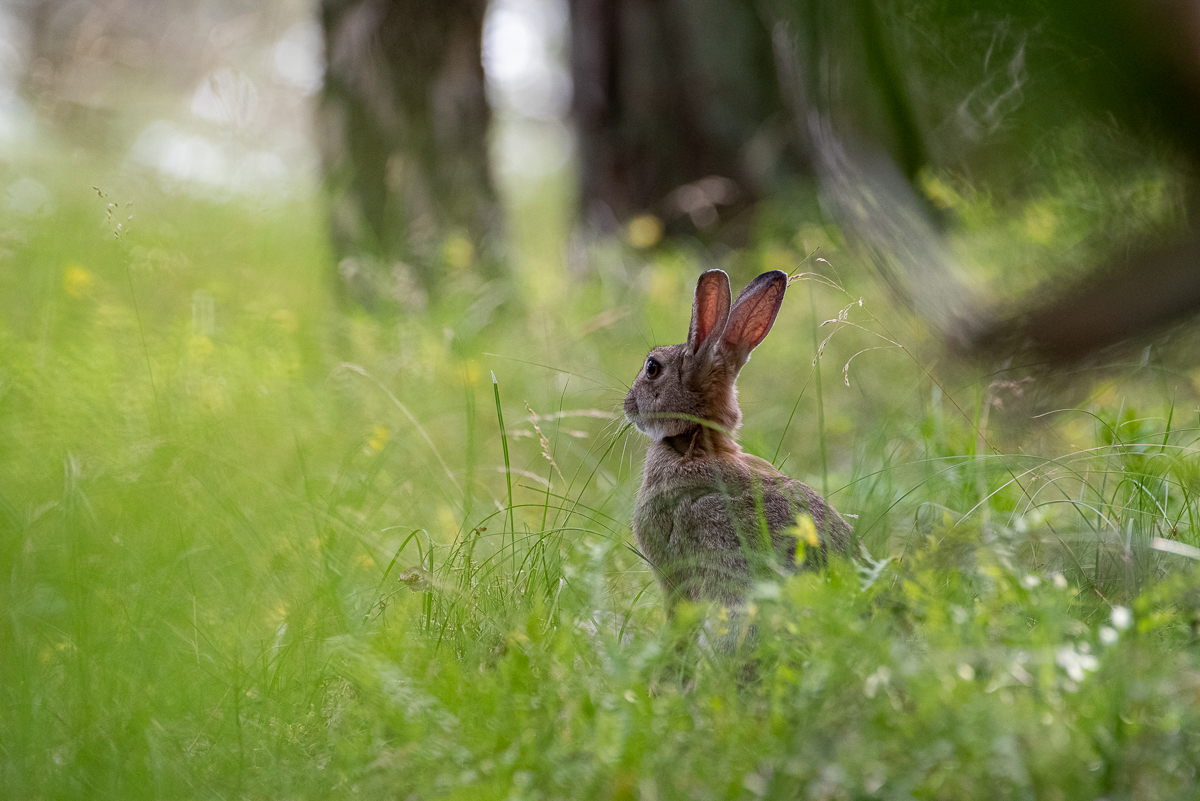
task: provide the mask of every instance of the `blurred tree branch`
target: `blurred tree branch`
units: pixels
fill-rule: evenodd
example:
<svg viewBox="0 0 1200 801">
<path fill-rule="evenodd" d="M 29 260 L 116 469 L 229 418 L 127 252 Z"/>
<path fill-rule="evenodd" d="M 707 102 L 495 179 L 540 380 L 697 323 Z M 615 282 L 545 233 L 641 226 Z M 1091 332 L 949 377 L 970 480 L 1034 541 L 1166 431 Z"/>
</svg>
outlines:
<svg viewBox="0 0 1200 801">
<path fill-rule="evenodd" d="M 1090 117 L 1108 120 L 1104 135 L 1125 140 L 1124 164 L 1109 165 L 1093 156 L 1089 169 L 1104 173 L 1139 163 L 1178 170 L 1194 199 L 1200 152 L 1200 18 L 1193 3 L 1065 0 L 1054 3 L 1008 0 L 983 7 L 971 2 L 918 3 L 904 8 L 877 0 L 841 4 L 824 0 L 780 0 L 769 7 L 776 20 L 775 50 L 794 119 L 812 149 L 826 209 L 870 257 L 898 298 L 912 307 L 961 353 L 1004 357 L 1020 350 L 1051 361 L 1077 358 L 1126 339 L 1142 335 L 1200 309 L 1200 246 L 1193 226 L 1136 238 L 1070 282 L 1043 269 L 1043 285 L 1031 293 L 990 302 L 970 289 L 943 237 L 954 221 L 934 206 L 919 184 L 924 170 L 950 167 L 1015 198 L 1033 183 L 1020 168 L 1045 135 Z M 999 41 L 1016 38 L 1007 69 L 1010 86 L 983 109 L 988 129 L 954 124 L 971 121 L 968 104 L 976 90 L 946 66 L 955 62 L 988 64 Z M 903 24 L 908 26 L 907 60 L 897 52 Z M 1005 98 L 1007 118 L 999 116 Z"/>
</svg>

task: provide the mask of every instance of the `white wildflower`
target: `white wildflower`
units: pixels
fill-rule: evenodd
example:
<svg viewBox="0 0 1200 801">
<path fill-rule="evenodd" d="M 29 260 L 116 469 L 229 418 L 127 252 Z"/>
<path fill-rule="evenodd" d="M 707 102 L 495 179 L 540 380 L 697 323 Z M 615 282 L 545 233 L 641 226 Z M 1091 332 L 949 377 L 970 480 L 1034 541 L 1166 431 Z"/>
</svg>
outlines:
<svg viewBox="0 0 1200 801">
<path fill-rule="evenodd" d="M 867 677 L 864 684 L 864 694 L 869 698 L 874 698 L 880 686 L 886 686 L 890 680 L 891 672 L 889 668 L 885 666 L 880 666 L 873 674 Z"/>
<path fill-rule="evenodd" d="M 1079 653 L 1072 645 L 1066 645 L 1059 648 L 1056 654 L 1056 663 L 1064 669 L 1073 681 L 1082 681 L 1086 672 L 1096 670 L 1099 665 L 1097 658 L 1091 654 Z"/>
<path fill-rule="evenodd" d="M 743 786 L 753 794 L 760 797 L 766 796 L 769 789 L 769 783 L 767 779 L 759 773 L 753 772 L 748 772 L 743 779 Z"/>
<path fill-rule="evenodd" d="M 1132 612 L 1126 607 L 1118 605 L 1112 607 L 1111 620 L 1113 627 L 1119 631 L 1127 629 L 1132 624 Z"/>
</svg>

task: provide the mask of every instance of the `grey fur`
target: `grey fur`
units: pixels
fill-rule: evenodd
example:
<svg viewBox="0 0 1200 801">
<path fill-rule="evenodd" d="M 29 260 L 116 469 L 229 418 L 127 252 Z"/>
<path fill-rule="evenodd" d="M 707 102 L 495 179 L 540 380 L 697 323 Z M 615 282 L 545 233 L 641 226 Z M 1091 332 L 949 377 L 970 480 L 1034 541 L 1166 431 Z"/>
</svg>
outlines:
<svg viewBox="0 0 1200 801">
<path fill-rule="evenodd" d="M 851 547 L 852 531 L 845 519 L 811 488 L 780 473 L 770 463 L 742 451 L 734 439 L 741 420 L 736 393 L 736 377 L 752 351 L 768 333 L 781 304 L 788 277 L 779 270 L 759 275 L 730 306 L 728 276 L 714 269 L 699 277 L 687 344 L 652 349 L 625 400 L 625 415 L 639 430 L 655 439 L 648 449 L 632 527 L 641 551 L 654 567 L 671 610 L 679 600 L 716 601 L 735 607 L 743 600 L 755 577 L 794 569 L 797 540 L 792 534 L 799 514 L 809 513 L 820 538 L 820 548 L 806 548 L 805 564 L 821 563 L 828 548 L 845 553 Z"/>
</svg>

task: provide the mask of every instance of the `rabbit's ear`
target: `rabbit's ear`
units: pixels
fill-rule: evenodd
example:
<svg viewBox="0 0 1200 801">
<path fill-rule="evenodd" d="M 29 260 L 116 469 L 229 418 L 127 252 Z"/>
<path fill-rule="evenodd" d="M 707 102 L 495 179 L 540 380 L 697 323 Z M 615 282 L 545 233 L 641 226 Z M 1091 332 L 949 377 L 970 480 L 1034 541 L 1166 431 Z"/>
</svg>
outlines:
<svg viewBox="0 0 1200 801">
<path fill-rule="evenodd" d="M 781 306 L 787 284 L 787 274 L 777 270 L 761 274 L 742 290 L 732 308 L 721 342 L 722 350 L 739 370 L 749 358 L 751 351 L 761 343 L 772 327 Z"/>
<path fill-rule="evenodd" d="M 706 347 L 711 350 L 712 346 L 720 337 L 725 328 L 730 313 L 731 297 L 729 278 L 722 270 L 708 270 L 700 276 L 696 287 L 692 315 L 687 343 L 690 353 L 696 354 Z"/>
</svg>

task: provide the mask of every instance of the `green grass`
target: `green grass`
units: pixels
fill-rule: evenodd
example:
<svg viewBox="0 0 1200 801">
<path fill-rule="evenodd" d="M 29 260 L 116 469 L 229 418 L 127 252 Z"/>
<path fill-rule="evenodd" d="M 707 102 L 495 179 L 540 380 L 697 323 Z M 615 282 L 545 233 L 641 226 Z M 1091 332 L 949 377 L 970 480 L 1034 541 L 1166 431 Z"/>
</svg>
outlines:
<svg viewBox="0 0 1200 801">
<path fill-rule="evenodd" d="M 684 249 L 640 254 L 613 244 L 593 247 L 584 271 L 569 274 L 528 223 L 518 227 L 516 279 L 486 285 L 462 273 L 426 314 L 388 322 L 338 310 L 316 201 L 263 209 L 192 201 L 123 175 L 108 179 L 103 200 L 90 189 L 95 177 L 55 179 L 55 211 L 38 218 L 0 217 L 0 792 L 4 798 L 1137 798 L 1195 797 L 1200 739 L 1200 660 L 1194 636 L 1200 597 L 1189 559 L 1150 548 L 1153 536 L 1200 546 L 1197 392 L 1182 367 L 1189 343 L 1155 349 L 1144 363 L 1056 380 L 943 362 L 917 326 L 892 309 L 834 232 L 807 225 L 845 291 L 819 283 L 793 286 L 778 324 L 741 379 L 745 447 L 829 493 L 880 562 L 871 569 L 846 563 L 758 588 L 752 611 L 759 633 L 752 662 L 714 655 L 680 634 L 705 614 L 688 608 L 671 631 L 651 572 L 632 550 L 629 521 L 644 445 L 617 416 L 624 390 L 649 346 L 683 339 L 699 258 Z M 737 286 L 770 266 L 800 267 L 805 242 L 772 236 L 724 261 Z M 813 377 L 813 325 L 845 311 L 844 324 L 820 325 L 822 382 Z M 120 236 L 106 217 L 106 202 L 119 203 Z"/>
</svg>

